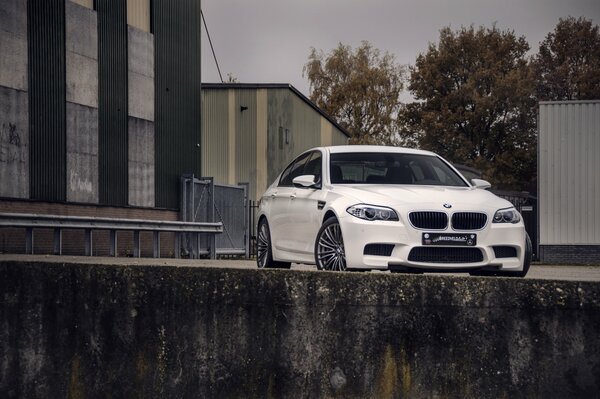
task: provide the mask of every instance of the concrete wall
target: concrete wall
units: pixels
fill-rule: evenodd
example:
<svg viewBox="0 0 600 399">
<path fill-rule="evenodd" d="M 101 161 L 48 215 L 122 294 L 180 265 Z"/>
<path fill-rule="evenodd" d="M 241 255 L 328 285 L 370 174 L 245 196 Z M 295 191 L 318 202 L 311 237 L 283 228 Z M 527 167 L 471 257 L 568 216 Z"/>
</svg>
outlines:
<svg viewBox="0 0 600 399">
<path fill-rule="evenodd" d="M 28 63 L 27 46 L 27 0 L 13 0 L 11 1 L 0 1 L 0 182 L 0 197 L 29 198 L 29 125 L 27 67 Z"/>
<path fill-rule="evenodd" d="M 351 273 L 328 273 L 155 266 L 109 266 L 18 263 L 6 261 L 0 264 L 0 359 L 0 397 L 91 397 L 107 395 L 122 397 L 369 398 L 593 398 L 600 390 L 600 286 L 596 283 L 544 281 L 500 278 L 469 278 Z"/>
<path fill-rule="evenodd" d="M 89 8 L 67 0 L 65 4 L 66 78 L 66 107 L 67 165 L 67 202 L 97 203 L 99 198 L 98 187 L 98 51 L 97 18 L 96 12 Z"/>
<path fill-rule="evenodd" d="M 154 39 L 153 35 L 137 28 L 128 26 L 128 132 L 129 138 L 128 142 L 129 194 L 129 205 L 149 207 L 155 207 L 155 164 L 154 131 L 155 108 L 154 95 Z"/>
</svg>

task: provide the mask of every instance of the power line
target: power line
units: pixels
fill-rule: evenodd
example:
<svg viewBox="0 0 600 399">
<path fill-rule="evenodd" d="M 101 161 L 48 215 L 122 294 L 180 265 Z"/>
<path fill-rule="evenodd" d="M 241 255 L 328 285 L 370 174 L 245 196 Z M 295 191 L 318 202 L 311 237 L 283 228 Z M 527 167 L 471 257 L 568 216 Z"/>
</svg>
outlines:
<svg viewBox="0 0 600 399">
<path fill-rule="evenodd" d="M 209 32 L 203 12 L 201 10 L 201 16 L 209 42 L 213 56 L 218 72 L 221 82 L 222 83 L 224 83 L 221 73 L 218 61 L 215 52 Z"/>
</svg>

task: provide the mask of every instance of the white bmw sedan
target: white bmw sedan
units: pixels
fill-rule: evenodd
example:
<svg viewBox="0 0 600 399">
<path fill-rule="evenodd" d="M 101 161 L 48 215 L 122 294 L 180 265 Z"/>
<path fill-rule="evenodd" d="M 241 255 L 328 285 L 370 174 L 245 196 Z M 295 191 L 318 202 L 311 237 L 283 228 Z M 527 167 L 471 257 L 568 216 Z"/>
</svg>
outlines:
<svg viewBox="0 0 600 399">
<path fill-rule="evenodd" d="M 315 148 L 301 154 L 282 172 L 264 194 L 260 202 L 257 239 L 257 263 L 259 268 L 289 268 L 291 263 L 315 264 L 319 270 L 368 270 L 373 269 L 414 272 L 466 271 L 475 274 L 498 274 L 523 277 L 529 269 L 532 247 L 520 215 L 511 203 L 485 190 L 490 183 L 475 179 L 469 182 L 449 163 L 435 153 L 405 148 L 377 146 L 336 146 Z"/>
</svg>

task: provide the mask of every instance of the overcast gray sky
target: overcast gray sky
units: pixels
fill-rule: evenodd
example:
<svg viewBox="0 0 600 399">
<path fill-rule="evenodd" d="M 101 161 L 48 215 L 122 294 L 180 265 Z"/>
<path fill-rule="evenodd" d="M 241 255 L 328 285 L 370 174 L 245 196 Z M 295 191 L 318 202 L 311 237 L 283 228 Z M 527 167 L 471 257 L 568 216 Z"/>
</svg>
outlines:
<svg viewBox="0 0 600 399">
<path fill-rule="evenodd" d="M 440 29 L 445 26 L 457 27 L 470 25 L 491 27 L 494 21 L 500 29 L 511 29 L 527 38 L 533 52 L 537 51 L 539 43 L 554 28 L 560 17 L 573 16 L 585 16 L 596 24 L 600 24 L 600 0 L 407 0 L 401 1 L 383 0 L 201 0 L 202 6 L 224 79 L 229 72 L 243 83 L 290 83 L 308 96 L 310 87 L 302 74 L 311 46 L 328 52 L 340 42 L 356 47 L 363 40 L 368 40 L 376 47 L 394 54 L 400 64 L 413 64 L 417 55 L 425 51 L 429 42 L 437 42 Z M 219 82 L 219 76 L 203 29 L 202 54 L 202 81 L 207 82 Z"/>
</svg>

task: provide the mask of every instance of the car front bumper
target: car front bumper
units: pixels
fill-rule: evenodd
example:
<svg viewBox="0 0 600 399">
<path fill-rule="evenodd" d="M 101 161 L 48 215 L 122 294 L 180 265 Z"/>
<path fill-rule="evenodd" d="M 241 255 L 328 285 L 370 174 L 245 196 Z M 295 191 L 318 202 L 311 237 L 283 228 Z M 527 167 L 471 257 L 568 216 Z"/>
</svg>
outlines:
<svg viewBox="0 0 600 399">
<path fill-rule="evenodd" d="M 405 268 L 435 271 L 472 270 L 487 268 L 500 271 L 519 271 L 523 269 L 526 247 L 526 233 L 522 221 L 516 224 L 504 223 L 497 224 L 489 222 L 482 230 L 472 231 L 455 231 L 450 228 L 442 231 L 417 229 L 400 221 L 367 221 L 348 215 L 339 219 L 344 241 L 347 268 L 352 269 L 401 269 Z M 423 246 L 422 241 L 422 234 L 427 232 L 438 233 L 477 234 L 477 245 L 467 248 L 475 248 L 481 251 L 482 260 L 475 262 L 470 261 L 466 262 L 456 261 L 446 262 L 442 259 L 437 259 L 433 262 L 420 262 L 409 260 L 409 255 L 413 249 L 418 247 L 435 248 L 448 248 L 450 252 L 458 246 Z M 370 255 L 364 255 L 365 247 L 369 244 L 381 244 L 394 245 L 390 256 Z M 510 247 L 516 249 L 516 257 L 496 257 L 494 246 Z"/>
</svg>

